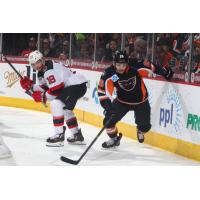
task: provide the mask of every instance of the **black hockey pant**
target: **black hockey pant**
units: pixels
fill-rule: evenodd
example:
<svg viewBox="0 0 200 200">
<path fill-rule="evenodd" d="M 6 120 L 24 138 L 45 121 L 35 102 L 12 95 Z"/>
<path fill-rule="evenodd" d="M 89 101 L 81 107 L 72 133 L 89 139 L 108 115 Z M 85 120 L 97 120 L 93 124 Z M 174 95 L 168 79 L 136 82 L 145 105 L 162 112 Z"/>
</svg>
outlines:
<svg viewBox="0 0 200 200">
<path fill-rule="evenodd" d="M 86 83 L 82 83 L 82 84 L 70 86 L 66 88 L 64 88 L 60 95 L 56 98 L 62 101 L 65 105 L 64 109 L 73 110 L 75 107 L 78 100 L 79 99 L 84 96 L 87 90 L 87 88 Z"/>
<path fill-rule="evenodd" d="M 104 119 L 104 126 L 107 121 L 112 115 L 112 119 L 110 122 L 106 127 L 106 128 L 110 128 L 115 127 L 116 123 L 122 119 L 128 112 L 133 110 L 135 115 L 135 122 L 139 130 L 145 133 L 149 131 L 151 128 L 150 117 L 151 113 L 151 109 L 148 100 L 140 104 L 134 105 L 130 105 L 124 104 L 118 101 L 119 100 L 114 100 L 110 109 L 106 115 Z"/>
</svg>

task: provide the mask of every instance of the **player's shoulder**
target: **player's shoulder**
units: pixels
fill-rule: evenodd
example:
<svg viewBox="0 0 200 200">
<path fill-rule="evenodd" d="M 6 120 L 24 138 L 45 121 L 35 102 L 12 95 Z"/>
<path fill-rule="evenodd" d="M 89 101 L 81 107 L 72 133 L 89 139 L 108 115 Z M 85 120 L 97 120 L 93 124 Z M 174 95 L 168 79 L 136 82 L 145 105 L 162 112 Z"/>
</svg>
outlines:
<svg viewBox="0 0 200 200">
<path fill-rule="evenodd" d="M 53 69 L 54 67 L 54 62 L 51 60 L 46 60 L 45 63 L 46 70 L 44 71 L 48 71 Z"/>
<path fill-rule="evenodd" d="M 54 70 L 52 71 L 56 70 L 60 70 L 62 67 L 66 67 L 63 63 L 52 60 L 46 60 L 45 63 L 45 72 L 51 71 Z"/>
<path fill-rule="evenodd" d="M 52 60 L 45 60 L 45 67 L 43 71 L 39 71 L 37 75 L 39 77 L 37 78 L 42 78 L 50 73 L 51 75 L 51 73 L 55 73 L 55 69 L 58 69 L 58 66 L 62 65 L 58 62 L 56 62 Z"/>
</svg>

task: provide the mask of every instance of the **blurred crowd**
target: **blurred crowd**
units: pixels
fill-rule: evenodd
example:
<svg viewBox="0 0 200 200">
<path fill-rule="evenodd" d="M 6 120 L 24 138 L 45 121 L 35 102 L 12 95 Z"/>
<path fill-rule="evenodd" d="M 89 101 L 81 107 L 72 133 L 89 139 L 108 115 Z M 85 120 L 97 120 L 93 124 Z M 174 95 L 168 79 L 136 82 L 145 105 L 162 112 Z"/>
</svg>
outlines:
<svg viewBox="0 0 200 200">
<path fill-rule="evenodd" d="M 180 71 L 187 71 L 189 66 L 190 45 L 190 40 L 191 34 L 183 33 L 174 33 L 170 34 L 156 34 L 155 42 L 154 55 L 155 55 L 154 60 L 157 64 L 167 67 L 169 66 L 173 68 L 173 67 Z M 198 70 L 200 62 L 200 34 L 194 34 L 194 37 L 192 42 L 193 44 L 193 50 L 192 55 L 193 67 L 192 71 L 196 72 Z"/>
<path fill-rule="evenodd" d="M 159 65 L 166 67 L 175 67 L 183 71 L 187 71 L 190 49 L 190 34 L 184 33 L 159 33 L 155 34 L 139 33 L 129 33 L 125 34 L 124 45 L 123 47 L 126 51 L 130 59 L 130 60 L 135 58 L 140 59 L 149 59 Z M 45 57 L 50 57 L 65 60 L 69 58 L 70 50 L 70 34 L 56 33 L 49 33 L 45 34 L 40 34 L 40 39 L 38 40 L 38 34 L 4 34 L 3 39 L 3 53 L 9 55 L 20 56 L 27 57 L 31 51 L 33 51 L 39 48 Z M 71 39 L 72 43 L 71 50 L 71 57 L 74 59 L 82 59 L 90 61 L 94 60 L 98 62 L 113 62 L 113 57 L 116 51 L 121 49 L 122 39 L 122 34 L 118 33 L 100 33 L 96 34 L 96 47 L 95 44 L 95 33 L 73 33 Z M 199 70 L 200 72 L 200 34 L 194 34 L 193 46 L 194 44 L 193 53 L 193 69 L 195 72 Z"/>
</svg>

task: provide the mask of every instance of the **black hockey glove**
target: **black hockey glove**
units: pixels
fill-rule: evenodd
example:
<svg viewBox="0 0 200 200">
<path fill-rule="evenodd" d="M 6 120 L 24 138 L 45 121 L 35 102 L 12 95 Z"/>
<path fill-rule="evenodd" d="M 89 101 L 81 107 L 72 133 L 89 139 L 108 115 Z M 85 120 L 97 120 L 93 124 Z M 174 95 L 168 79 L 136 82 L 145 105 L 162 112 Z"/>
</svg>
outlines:
<svg viewBox="0 0 200 200">
<path fill-rule="evenodd" d="M 111 108 L 112 104 L 111 100 L 109 99 L 107 99 L 105 100 L 101 102 L 100 102 L 102 107 L 104 108 L 103 114 L 106 115 L 108 114 Z"/>
<path fill-rule="evenodd" d="M 112 127 L 114 126 L 116 122 L 118 117 L 117 118 L 116 112 L 112 105 L 112 102 L 111 105 L 105 110 L 104 111 L 105 118 L 104 118 L 103 122 L 104 126 L 108 120 L 109 122 L 107 126 L 108 127 Z"/>
<path fill-rule="evenodd" d="M 106 111 L 105 117 L 103 121 L 104 126 L 109 120 L 109 124 L 108 122 L 107 127 L 111 127 L 115 125 L 116 117 L 117 117 L 115 113 L 110 109 L 107 113 Z"/>
<path fill-rule="evenodd" d="M 164 68 L 163 66 L 163 70 L 162 74 L 166 80 L 171 80 L 171 78 L 172 78 L 174 73 L 170 67 L 168 68 Z"/>
</svg>

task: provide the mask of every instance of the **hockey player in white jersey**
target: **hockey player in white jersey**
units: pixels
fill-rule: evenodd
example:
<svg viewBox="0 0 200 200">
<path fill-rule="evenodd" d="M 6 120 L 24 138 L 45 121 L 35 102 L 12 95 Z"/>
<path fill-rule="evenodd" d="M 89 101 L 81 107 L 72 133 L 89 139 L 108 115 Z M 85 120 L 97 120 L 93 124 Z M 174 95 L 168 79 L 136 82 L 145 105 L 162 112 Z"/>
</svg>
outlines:
<svg viewBox="0 0 200 200">
<path fill-rule="evenodd" d="M 71 134 L 67 139 L 68 143 L 75 144 L 84 144 L 84 138 L 82 134 L 81 129 L 79 129 L 77 119 L 73 111 L 74 108 L 78 100 L 85 95 L 87 89 L 86 85 L 87 81 L 84 76 L 71 71 L 68 67 L 63 64 L 55 62 L 51 60 L 45 60 L 42 54 L 39 51 L 35 51 L 29 54 L 29 62 L 33 69 L 38 71 L 38 77 L 39 85 L 34 84 L 27 76 L 20 80 L 21 85 L 23 89 L 28 90 L 33 89 L 32 98 L 37 102 L 41 102 L 45 104 L 48 100 L 50 102 L 51 110 L 53 117 L 53 122 L 55 129 L 55 134 L 47 139 L 47 146 L 55 146 L 55 147 L 64 145 L 66 126 L 65 128 L 64 123 L 65 119 L 67 125 L 70 130 Z"/>
</svg>

